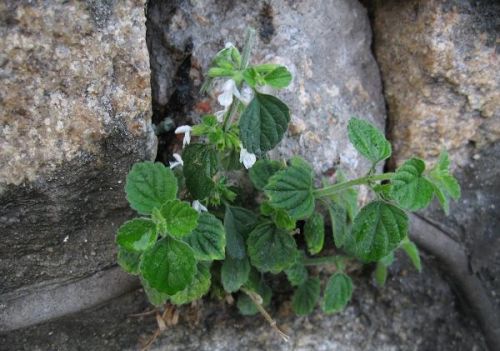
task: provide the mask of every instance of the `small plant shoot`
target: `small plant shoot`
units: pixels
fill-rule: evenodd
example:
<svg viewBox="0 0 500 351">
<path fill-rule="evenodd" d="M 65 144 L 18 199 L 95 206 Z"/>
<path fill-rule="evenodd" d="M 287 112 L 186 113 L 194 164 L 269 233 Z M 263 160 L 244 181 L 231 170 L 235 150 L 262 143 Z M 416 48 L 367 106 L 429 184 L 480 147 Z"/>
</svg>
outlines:
<svg viewBox="0 0 500 351">
<path fill-rule="evenodd" d="M 412 158 L 403 163 L 394 173 L 377 173 L 378 166 L 391 156 L 391 145 L 380 130 L 364 119 L 351 117 L 346 132 L 353 147 L 372 164 L 366 174 L 356 179 L 347 179 L 341 170 L 336 171 L 336 182 L 318 187 L 312 167 L 306 160 L 298 156 L 287 160 L 270 160 L 268 154 L 285 136 L 290 118 L 290 112 L 285 102 L 267 92 L 287 88 L 293 77 L 285 66 L 269 63 L 254 65 L 250 64 L 250 53 L 255 33 L 249 29 L 242 54 L 235 45 L 229 44 L 216 54 L 209 69 L 203 92 L 214 92 L 222 110 L 200 117 L 200 124 L 178 127 L 175 132 L 184 136 L 182 151 L 173 155 L 169 166 L 147 161 L 135 164 L 127 176 L 125 188 L 127 200 L 139 216 L 124 223 L 117 231 L 118 263 L 126 272 L 139 276 L 148 297 L 153 304 L 187 304 L 213 291 L 212 297 L 232 294 L 237 307 L 244 316 L 259 313 L 283 336 L 266 310 L 273 293 L 268 283 L 276 274 L 286 277 L 294 291 L 290 298 L 293 311 L 298 315 L 306 315 L 318 308 L 328 314 L 340 312 L 348 305 L 355 288 L 346 268 L 355 260 L 376 265 L 375 277 L 378 284 L 383 286 L 396 249 L 405 252 L 418 271 L 422 270 L 418 249 L 408 236 L 409 222 L 408 212 L 423 209 L 436 197 L 447 214 L 450 201 L 460 198 L 460 186 L 449 170 L 448 154 L 443 152 L 436 166 L 430 169 L 422 159 Z M 358 208 L 357 188 L 362 185 L 371 190 L 373 200 Z M 336 272 L 325 280 L 311 266 L 333 264 Z M 247 186 L 239 188 L 242 176 L 248 178 Z M 336 255 L 325 255 L 325 250 Z"/>
</svg>

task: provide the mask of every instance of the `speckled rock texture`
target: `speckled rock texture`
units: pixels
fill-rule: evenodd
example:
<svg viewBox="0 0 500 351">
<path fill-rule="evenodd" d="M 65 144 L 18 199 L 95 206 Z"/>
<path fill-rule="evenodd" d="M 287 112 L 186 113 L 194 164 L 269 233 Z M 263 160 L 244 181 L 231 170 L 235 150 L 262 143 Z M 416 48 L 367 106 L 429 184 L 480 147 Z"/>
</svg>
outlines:
<svg viewBox="0 0 500 351">
<path fill-rule="evenodd" d="M 0 227 L 3 231 L 0 246 L 0 294 L 20 288 L 72 278 L 94 272 L 114 262 L 114 230 L 130 215 L 123 191 L 123 183 L 127 172 L 135 161 L 154 158 L 156 150 L 154 135 L 151 131 L 151 101 L 149 60 L 145 37 L 144 1 L 8 1 L 0 2 Z"/>
<path fill-rule="evenodd" d="M 182 307 L 179 312 L 179 325 L 168 328 L 149 349 L 153 351 L 232 351 L 236 350 L 275 351 L 295 350 L 299 351 L 355 351 L 368 350 L 373 351 L 402 350 L 477 351 L 487 350 L 473 319 L 464 318 L 457 308 L 458 303 L 448 285 L 436 270 L 437 263 L 427 256 L 424 260 L 424 274 L 417 274 L 405 257 L 401 257 L 391 268 L 391 275 L 385 288 L 380 290 L 371 283 L 369 273 L 359 271 L 353 274 L 355 288 L 353 300 L 348 308 L 342 313 L 329 316 L 324 315 L 318 308 L 310 317 L 293 317 L 290 310 L 290 291 L 282 290 L 273 299 L 270 312 L 280 325 L 291 337 L 290 343 L 284 343 L 260 316 L 244 317 L 238 315 L 236 307 L 206 299 L 195 307 Z M 107 305 L 56 321 L 0 335 L 0 350 L 33 351 L 63 351 L 84 350 L 103 351 L 136 350 L 155 332 L 157 325 L 154 314 L 142 317 L 135 317 L 131 315 L 150 310 L 141 291 L 123 296 Z M 324 270 L 318 273 L 325 279 L 330 272 Z"/>
<path fill-rule="evenodd" d="M 395 160 L 401 162 L 411 155 L 418 155 L 426 159 L 436 158 L 443 146 L 449 150 L 455 163 L 462 166 L 469 163 L 479 149 L 483 149 L 500 139 L 500 74 L 498 56 L 498 43 L 500 2 L 484 0 L 477 1 L 461 0 L 412 0 L 408 1 L 378 1 L 374 15 L 375 51 L 383 76 L 386 98 L 389 110 L 390 132 L 392 136 Z"/>
<path fill-rule="evenodd" d="M 148 12 L 149 23 L 148 42 L 151 54 L 153 92 L 153 104 L 156 120 L 171 116 L 179 123 L 196 122 L 202 112 L 198 109 L 205 102 L 215 102 L 214 98 L 200 96 L 198 92 L 211 58 L 228 42 L 242 46 L 247 26 L 256 28 L 258 36 L 251 63 L 278 63 L 286 65 L 294 77 L 290 87 L 278 94 L 290 107 L 292 122 L 286 137 L 279 145 L 273 156 L 287 158 L 293 155 L 302 155 L 312 163 L 318 175 L 324 175 L 340 166 L 352 175 L 366 172 L 369 167 L 348 142 L 346 128 L 348 120 L 355 115 L 373 122 L 383 129 L 385 125 L 385 107 L 378 68 L 371 52 L 371 29 L 365 8 L 357 1 L 348 0 L 330 1 L 247 1 L 241 2 L 208 0 L 210 1 L 151 1 Z M 213 110 L 221 110 L 216 104 L 212 104 Z M 171 72 L 177 72 L 174 80 Z"/>
<path fill-rule="evenodd" d="M 429 0 L 395 1 L 377 1 L 373 11 L 375 38 L 375 51 L 383 75 L 391 134 L 394 150 L 393 164 L 397 164 L 414 155 L 433 161 L 442 147 L 449 150 L 453 165 L 462 187 L 462 198 L 451 206 L 450 216 L 446 217 L 435 205 L 423 213 L 426 217 L 456 240 L 464 244 L 470 256 L 471 268 L 483 281 L 500 312 L 500 238 L 498 231 L 500 220 L 500 77 L 498 50 L 500 2 L 485 0 L 476 1 L 460 0 L 433 1 Z"/>
</svg>

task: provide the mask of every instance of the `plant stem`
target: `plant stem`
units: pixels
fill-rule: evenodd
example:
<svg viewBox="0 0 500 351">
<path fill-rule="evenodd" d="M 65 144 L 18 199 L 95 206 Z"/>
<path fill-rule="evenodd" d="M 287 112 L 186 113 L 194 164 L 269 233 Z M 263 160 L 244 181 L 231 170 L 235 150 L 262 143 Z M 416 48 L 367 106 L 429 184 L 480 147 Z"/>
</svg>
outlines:
<svg viewBox="0 0 500 351">
<path fill-rule="evenodd" d="M 275 331 L 276 331 L 285 342 L 288 342 L 291 338 L 278 327 L 276 322 L 269 314 L 264 308 L 262 305 L 262 297 L 256 293 L 247 289 L 243 288 L 241 290 L 246 294 L 247 294 L 252 301 L 255 305 L 258 310 L 261 314 Z"/>
<path fill-rule="evenodd" d="M 245 40 L 243 48 L 242 59 L 240 69 L 242 71 L 247 68 L 250 58 L 251 52 L 255 43 L 255 38 L 256 32 L 254 28 L 248 27 L 246 33 Z M 225 116 L 223 124 L 223 129 L 227 131 L 228 123 L 232 117 L 237 111 L 241 102 L 235 98 L 232 103 L 228 112 Z M 239 90 L 241 88 L 241 84 L 238 87 Z"/>
<path fill-rule="evenodd" d="M 315 257 L 313 258 L 304 258 L 303 262 L 305 266 L 328 265 L 333 264 L 337 266 L 339 263 L 339 261 L 344 261 L 345 257 L 340 255 L 336 255 L 334 256 Z"/>
<path fill-rule="evenodd" d="M 327 197 L 339 192 L 347 189 L 353 186 L 365 184 L 373 181 L 390 180 L 395 173 L 382 173 L 384 174 L 366 176 L 352 180 L 340 183 L 327 186 L 320 189 L 314 190 L 314 194 L 316 198 Z"/>
<path fill-rule="evenodd" d="M 250 55 L 252 50 L 255 43 L 255 37 L 256 33 L 255 29 L 254 29 L 250 27 L 248 28 L 247 28 L 245 40 L 243 49 L 242 58 L 240 69 L 242 70 L 246 69 L 249 63 Z"/>
</svg>

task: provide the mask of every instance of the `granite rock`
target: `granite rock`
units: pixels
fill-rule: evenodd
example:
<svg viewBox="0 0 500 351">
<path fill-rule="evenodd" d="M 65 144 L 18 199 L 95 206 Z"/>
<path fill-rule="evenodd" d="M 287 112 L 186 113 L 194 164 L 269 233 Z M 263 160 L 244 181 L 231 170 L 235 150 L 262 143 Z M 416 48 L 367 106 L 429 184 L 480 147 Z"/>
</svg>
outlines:
<svg viewBox="0 0 500 351">
<path fill-rule="evenodd" d="M 390 122 L 390 134 L 392 138 L 395 162 L 400 163 L 413 154 L 426 159 L 435 159 L 443 147 L 450 151 L 451 157 L 456 165 L 467 165 L 478 149 L 486 148 L 500 139 L 500 72 L 498 68 L 498 16 L 500 5 L 497 1 L 483 0 L 479 1 L 457 0 L 434 1 L 429 0 L 377 1 L 374 12 L 375 50 L 383 78 Z"/>
<path fill-rule="evenodd" d="M 150 70 L 145 35 L 144 1 L 71 1 L 61 2 L 39 1 L 3 1 L 0 5 L 0 126 L 0 226 L 3 232 L 0 247 L 0 294 L 19 288 L 28 289 L 32 285 L 64 280 L 91 273 L 114 263 L 114 233 L 118 225 L 131 215 L 124 197 L 123 184 L 127 171 L 135 161 L 154 158 L 156 152 L 155 137 L 150 126 L 151 114 Z"/>
</svg>

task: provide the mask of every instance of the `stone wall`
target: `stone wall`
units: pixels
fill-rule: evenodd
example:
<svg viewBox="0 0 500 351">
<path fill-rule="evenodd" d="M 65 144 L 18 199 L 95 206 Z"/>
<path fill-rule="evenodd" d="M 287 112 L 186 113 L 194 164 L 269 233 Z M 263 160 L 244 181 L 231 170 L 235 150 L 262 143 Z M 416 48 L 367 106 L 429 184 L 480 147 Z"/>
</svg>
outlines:
<svg viewBox="0 0 500 351">
<path fill-rule="evenodd" d="M 74 312 L 130 290 L 135 283 L 118 279 L 113 268 L 115 230 L 131 213 L 123 196 L 123 181 L 133 162 L 156 157 L 165 162 L 180 144 L 171 131 L 160 136 L 158 148 L 150 120 L 157 124 L 169 116 L 177 125 L 196 121 L 203 110 L 216 108 L 213 97 L 200 96 L 199 89 L 210 58 L 228 41 L 241 44 L 246 26 L 255 26 L 259 35 L 254 63 L 269 61 L 287 65 L 294 75 L 293 83 L 280 96 L 291 105 L 292 125 L 275 158 L 301 154 L 314 163 L 317 176 L 331 175 L 339 167 L 354 175 L 366 172 L 367 165 L 347 142 L 346 123 L 353 114 L 386 127 L 386 102 L 395 155 L 391 167 L 414 154 L 433 161 L 442 145 L 449 149 L 463 188 L 464 198 L 452 207 L 452 216 L 446 219 L 436 207 L 420 215 L 464 246 L 471 258 L 471 266 L 494 298 L 500 296 L 497 239 L 499 195 L 498 138 L 498 74 L 494 38 L 498 33 L 498 4 L 487 1 L 448 0 L 370 1 L 378 66 L 372 54 L 372 31 L 366 9 L 356 0 L 320 1 L 153 1 L 134 1 L 7 1 L 0 4 L 0 81 L 5 88 L 0 90 L 0 207 L 0 350 L 135 350 L 157 328 L 155 316 L 130 316 L 150 309 L 141 291 L 130 292 L 101 306 L 38 325 L 7 332 L 5 328 L 42 321 L 58 309 Z M 227 302 L 207 300 L 181 309 L 180 324 L 164 332 L 152 349 L 167 350 L 487 350 L 481 331 L 438 261 L 423 252 L 424 274 L 418 274 L 404 257 L 398 257 L 384 290 L 373 285 L 370 266 L 352 272 L 356 288 L 352 303 L 343 313 L 325 317 L 319 310 L 310 317 L 293 317 L 290 312 L 290 291 L 282 290 L 275 297 L 269 310 L 292 337 L 290 344 L 283 343 L 260 317 L 241 317 Z M 101 299 L 85 300 L 85 292 L 100 295 Z M 385 90 L 383 96 L 379 65 Z M 320 275 L 330 274 L 327 267 Z"/>
<path fill-rule="evenodd" d="M 123 183 L 130 166 L 138 160 L 154 158 L 156 152 L 155 139 L 151 126 L 151 101 L 149 59 L 145 39 L 144 1 L 3 1 L 0 5 L 0 184 L 0 227 L 3 231 L 0 246 L 0 294 L 16 291 L 25 294 L 36 287 L 79 277 L 101 270 L 115 263 L 114 237 L 116 228 L 130 215 L 123 191 Z"/>
</svg>

